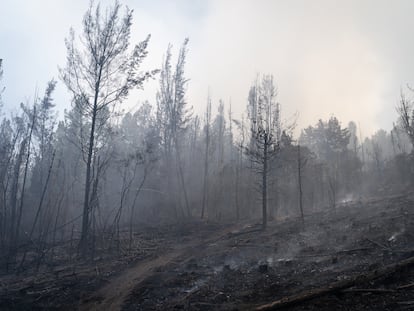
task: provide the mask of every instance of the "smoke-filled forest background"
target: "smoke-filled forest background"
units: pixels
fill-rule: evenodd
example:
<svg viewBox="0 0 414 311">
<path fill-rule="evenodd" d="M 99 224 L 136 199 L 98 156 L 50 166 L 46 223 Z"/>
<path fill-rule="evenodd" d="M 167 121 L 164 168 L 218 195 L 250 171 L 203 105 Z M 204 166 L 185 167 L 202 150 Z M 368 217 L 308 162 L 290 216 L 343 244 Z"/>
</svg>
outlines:
<svg viewBox="0 0 414 311">
<path fill-rule="evenodd" d="M 2 111 L 0 127 L 0 247 L 2 267 L 24 268 L 28 260 L 26 254 L 29 249 L 32 253 L 30 259 L 40 263 L 53 255 L 53 247 L 67 241 L 73 241 L 77 252 L 86 257 L 94 254 L 96 250 L 127 251 L 133 247 L 134 232 L 143 226 L 176 225 L 197 219 L 225 223 L 253 220 L 266 225 L 268 221 L 288 217 L 302 217 L 318 211 L 339 208 L 348 202 L 379 195 L 402 193 L 413 187 L 414 165 L 412 150 L 414 131 L 411 89 L 404 89 L 399 103 L 388 103 L 397 109 L 398 115 L 391 131 L 379 130 L 368 138 L 364 136 L 357 122 L 342 123 L 335 115 L 303 128 L 297 126 L 297 115 L 284 115 L 284 108 L 289 102 L 279 102 L 277 81 L 271 73 L 259 74 L 243 92 L 246 102 L 235 103 L 225 99 L 214 99 L 206 90 L 203 114 L 196 114 L 187 95 L 192 79 L 186 73 L 186 59 L 191 50 L 191 40 L 185 39 L 180 47 L 168 46 L 159 62 L 159 67 L 149 71 L 142 71 L 151 41 L 149 36 L 140 42 L 131 42 L 132 12 L 117 3 L 109 9 L 91 5 L 83 19 L 82 29 L 71 30 L 66 40 L 67 62 L 60 65 L 59 80 L 52 80 L 12 113 Z M 58 116 L 53 94 L 57 83 L 64 85 L 71 96 L 71 108 Z M 144 90 L 149 79 L 157 81 L 156 101 L 141 101 L 135 89 Z M 132 96 L 138 104 L 126 113 L 122 104 Z M 234 105 L 245 107 L 242 117 L 234 117 Z"/>
</svg>

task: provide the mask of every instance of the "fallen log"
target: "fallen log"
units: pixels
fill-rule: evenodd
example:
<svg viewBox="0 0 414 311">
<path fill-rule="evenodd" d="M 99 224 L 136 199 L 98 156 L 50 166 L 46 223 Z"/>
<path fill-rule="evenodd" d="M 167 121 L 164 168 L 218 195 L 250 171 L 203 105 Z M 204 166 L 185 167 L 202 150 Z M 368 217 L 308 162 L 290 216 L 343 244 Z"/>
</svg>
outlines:
<svg viewBox="0 0 414 311">
<path fill-rule="evenodd" d="M 375 245 L 383 249 L 384 250 L 390 251 L 392 250 L 388 247 L 378 242 L 372 240 L 368 238 L 366 238 L 366 240 Z"/>
<path fill-rule="evenodd" d="M 256 310 L 275 310 L 280 309 L 301 303 L 302 302 L 326 295 L 342 291 L 344 289 L 348 288 L 371 281 L 389 276 L 407 267 L 414 265 L 414 256 L 394 264 L 388 265 L 384 267 L 368 273 L 360 274 L 349 279 L 332 283 L 324 287 L 311 289 L 292 296 L 285 297 L 270 303 L 262 305 L 257 307 Z"/>
<path fill-rule="evenodd" d="M 401 290 L 410 288 L 414 287 L 414 283 L 411 283 L 397 287 L 398 290 Z"/>
<path fill-rule="evenodd" d="M 228 236 L 232 238 L 232 237 L 236 237 L 241 235 L 253 233 L 263 231 L 263 228 L 257 228 L 255 229 L 251 229 L 246 231 L 230 232 L 229 231 Z"/>
<path fill-rule="evenodd" d="M 330 253 L 312 254 L 307 254 L 295 256 L 295 258 L 304 258 L 323 257 L 331 257 L 342 254 L 358 252 L 365 251 L 375 250 L 375 248 L 371 248 L 365 247 L 363 248 L 358 248 L 352 249 L 342 250 L 335 252 Z"/>
<path fill-rule="evenodd" d="M 380 294 L 385 293 L 394 293 L 397 291 L 393 289 L 374 288 L 373 289 L 365 288 L 356 288 L 354 289 L 346 289 L 342 290 L 342 292 L 347 293 L 376 293 Z"/>
<path fill-rule="evenodd" d="M 414 301 L 400 301 L 402 302 L 397 302 L 397 304 L 402 305 L 413 305 L 414 303 Z"/>
</svg>

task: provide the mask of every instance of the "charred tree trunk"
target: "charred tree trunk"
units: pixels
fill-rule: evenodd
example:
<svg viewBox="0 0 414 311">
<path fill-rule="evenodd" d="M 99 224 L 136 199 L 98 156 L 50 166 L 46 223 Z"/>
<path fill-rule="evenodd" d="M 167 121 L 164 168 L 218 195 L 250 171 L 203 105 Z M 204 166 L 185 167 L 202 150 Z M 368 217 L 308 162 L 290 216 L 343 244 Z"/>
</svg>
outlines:
<svg viewBox="0 0 414 311">
<path fill-rule="evenodd" d="M 240 207 L 239 196 L 240 178 L 240 174 L 242 162 L 242 150 L 241 148 L 238 155 L 238 159 L 236 165 L 236 169 L 235 188 L 235 194 L 236 214 L 236 220 L 239 221 L 240 217 Z"/>
<path fill-rule="evenodd" d="M 267 224 L 267 187 L 268 167 L 268 144 L 266 136 L 265 139 L 263 147 L 263 162 L 262 183 L 262 224 L 263 228 L 266 228 Z"/>
<path fill-rule="evenodd" d="M 207 136 L 205 156 L 204 167 L 203 186 L 203 194 L 202 203 L 201 218 L 203 219 L 205 215 L 205 212 L 207 204 L 207 200 L 208 184 L 207 178 L 208 174 L 208 160 L 209 144 L 208 140 L 209 138 Z"/>
<path fill-rule="evenodd" d="M 133 202 L 131 206 L 130 218 L 129 231 L 129 246 L 130 252 L 132 249 L 133 229 L 133 226 L 134 212 L 137 199 L 145 183 L 147 176 L 147 172 L 148 168 L 149 167 L 145 166 L 144 171 L 144 175 L 142 179 L 140 184 L 135 193 Z"/>
<path fill-rule="evenodd" d="M 175 139 L 176 160 L 177 162 L 178 175 L 181 185 L 184 197 L 185 205 L 186 209 L 187 217 L 191 217 L 191 213 L 188 198 L 187 191 L 185 183 L 184 175 L 183 171 L 181 158 L 179 148 L 177 144 L 177 139 Z"/>
<path fill-rule="evenodd" d="M 13 181 L 11 189 L 10 203 L 11 215 L 9 226 L 9 246 L 11 246 L 13 238 L 13 234 L 15 231 L 16 223 L 17 223 L 16 219 L 17 211 L 17 202 L 20 174 L 21 165 L 23 160 L 23 157 L 26 147 L 27 140 L 24 138 L 20 145 L 20 149 L 14 166 Z"/>
<path fill-rule="evenodd" d="M 206 123 L 205 127 L 206 137 L 206 144 L 204 162 L 204 166 L 203 187 L 203 194 L 202 203 L 201 218 L 203 219 L 205 215 L 205 212 L 207 204 L 208 181 L 207 179 L 208 177 L 209 162 L 208 159 L 209 152 L 210 138 L 210 130 L 211 108 L 211 102 L 210 98 L 208 98 L 206 114 Z"/>
<path fill-rule="evenodd" d="M 32 121 L 28 138 L 28 143 L 26 159 L 25 167 L 24 172 L 23 181 L 20 199 L 20 203 L 17 217 L 17 221 L 15 230 L 14 235 L 13 244 L 16 244 L 18 242 L 18 238 L 21 221 L 23 209 L 25 193 L 25 189 L 30 158 L 31 152 L 31 142 L 36 119 L 36 106 L 34 106 L 33 110 L 33 114 Z"/>
<path fill-rule="evenodd" d="M 93 108 L 92 115 L 92 121 L 89 139 L 86 173 L 84 198 L 82 219 L 82 223 L 81 236 L 79 244 L 79 248 L 82 256 L 85 257 L 87 252 L 87 248 L 89 233 L 89 225 L 90 195 L 91 177 L 92 161 L 94 145 L 95 135 L 95 131 L 98 109 L 97 105 L 98 97 L 99 85 L 98 81 L 96 88 Z"/>
<path fill-rule="evenodd" d="M 304 219 L 303 204 L 303 200 L 302 181 L 302 163 L 300 150 L 300 146 L 299 143 L 297 147 L 298 153 L 297 152 L 298 158 L 298 179 L 299 197 L 299 205 L 301 216 L 302 222 L 304 225 Z"/>
<path fill-rule="evenodd" d="M 32 225 L 32 227 L 29 234 L 29 240 L 32 241 L 33 234 L 37 224 L 43 204 L 47 189 L 51 174 L 53 166 L 55 156 L 55 152 L 54 150 L 52 157 L 46 180 L 43 189 L 38 207 L 36 213 L 34 221 Z M 26 249 L 19 265 L 19 270 L 23 267 L 26 257 L 27 253 Z M 41 242 L 41 236 L 40 234 L 38 241 L 39 245 Z"/>
</svg>

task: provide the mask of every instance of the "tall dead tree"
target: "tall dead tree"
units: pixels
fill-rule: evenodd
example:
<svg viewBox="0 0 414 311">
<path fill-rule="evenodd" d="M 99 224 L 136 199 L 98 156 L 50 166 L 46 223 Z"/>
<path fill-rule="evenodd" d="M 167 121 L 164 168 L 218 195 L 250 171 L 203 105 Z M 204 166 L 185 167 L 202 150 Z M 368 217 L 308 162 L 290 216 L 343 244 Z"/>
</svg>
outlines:
<svg viewBox="0 0 414 311">
<path fill-rule="evenodd" d="M 238 222 L 240 218 L 240 178 L 242 174 L 243 168 L 243 151 L 245 148 L 245 120 L 243 115 L 240 123 L 238 121 L 233 119 L 232 121 L 237 125 L 240 131 L 240 139 L 237 144 L 238 151 L 237 156 L 236 166 L 235 181 L 235 194 L 236 214 L 236 218 Z"/>
<path fill-rule="evenodd" d="M 191 215 L 184 175 L 182 156 L 181 155 L 183 145 L 184 135 L 186 133 L 191 116 L 190 110 L 187 106 L 186 95 L 187 84 L 188 80 L 184 77 L 184 69 L 186 61 L 188 39 L 185 39 L 183 44 L 180 49 L 174 72 L 172 69 L 171 59 L 172 55 L 171 53 L 172 45 L 169 45 L 167 51 L 162 67 L 160 75 L 160 82 L 159 89 L 157 93 L 157 120 L 160 127 L 161 142 L 164 152 L 165 161 L 167 165 L 167 177 L 170 185 L 172 181 L 171 168 L 171 163 L 175 163 L 174 167 L 177 173 L 178 183 L 183 194 L 185 205 L 185 211 L 188 217 Z M 169 193 L 170 197 L 173 194 Z"/>
<path fill-rule="evenodd" d="M 256 84 L 250 89 L 249 104 L 249 116 L 251 127 L 251 141 L 250 145 L 246 150 L 248 155 L 254 164 L 255 171 L 259 174 L 260 178 L 258 182 L 261 194 L 262 206 L 262 224 L 265 229 L 267 222 L 268 185 L 268 179 L 270 168 L 270 160 L 278 153 L 281 133 L 280 104 L 276 102 L 277 90 L 273 80 L 273 76 L 269 75 L 262 76 L 260 85 Z"/>
<path fill-rule="evenodd" d="M 89 135 L 86 150 L 86 174 L 85 178 L 81 237 L 79 247 L 83 256 L 86 254 L 89 234 L 92 174 L 96 159 L 94 155 L 96 143 L 97 132 L 106 125 L 111 117 L 110 108 L 120 103 L 127 97 L 130 90 L 134 88 L 141 88 L 144 81 L 154 75 L 156 71 L 141 73 L 139 68 L 143 60 L 147 55 L 147 47 L 150 36 L 130 49 L 130 33 L 132 22 L 132 10 L 126 9 L 124 14 L 120 14 L 121 4 L 116 3 L 102 14 L 99 4 L 95 7 L 91 4 L 83 19 L 83 31 L 79 44 L 76 39 L 72 28 L 69 36 L 66 40 L 67 58 L 66 68 L 60 69 L 61 78 L 72 94 L 74 104 L 89 123 Z"/>
<path fill-rule="evenodd" d="M 205 125 L 204 129 L 205 133 L 205 150 L 203 180 L 203 194 L 202 203 L 201 218 L 204 218 L 207 203 L 208 181 L 209 158 L 210 138 L 211 115 L 211 99 L 210 94 L 208 94 L 206 111 L 205 116 Z"/>
<path fill-rule="evenodd" d="M 20 202 L 16 221 L 15 232 L 11 234 L 13 234 L 13 244 L 17 243 L 18 237 L 21 221 L 24 203 L 26 187 L 26 184 L 29 166 L 31 154 L 31 149 L 33 130 L 35 126 L 37 117 L 36 112 L 36 106 L 34 106 L 32 111 L 30 128 L 29 126 L 28 130 L 28 134 L 25 140 L 27 140 L 27 145 L 26 158 L 23 176 L 23 180 L 22 184 L 20 198 Z"/>
<path fill-rule="evenodd" d="M 304 225 L 304 221 L 303 202 L 303 186 L 302 179 L 303 175 L 302 170 L 306 163 L 306 159 L 303 159 L 301 155 L 301 147 L 299 143 L 298 142 L 297 149 L 297 158 L 298 178 L 299 198 L 299 206 L 302 222 Z"/>
<path fill-rule="evenodd" d="M 218 110 L 215 118 L 212 125 L 212 131 L 214 136 L 215 162 L 215 166 L 214 173 L 216 176 L 216 181 L 214 184 L 213 197 L 214 215 L 217 220 L 221 220 L 222 215 L 223 211 L 223 202 L 227 207 L 226 198 L 224 195 L 224 178 L 225 148 L 225 142 L 226 122 L 225 118 L 224 109 L 225 109 L 223 100 L 219 100 Z"/>
</svg>

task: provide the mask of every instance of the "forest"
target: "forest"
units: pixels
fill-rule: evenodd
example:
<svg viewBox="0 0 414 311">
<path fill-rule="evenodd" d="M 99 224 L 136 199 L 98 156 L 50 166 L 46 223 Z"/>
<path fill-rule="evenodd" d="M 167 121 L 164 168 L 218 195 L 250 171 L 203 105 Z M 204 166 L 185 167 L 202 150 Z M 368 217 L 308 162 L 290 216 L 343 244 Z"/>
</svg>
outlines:
<svg viewBox="0 0 414 311">
<path fill-rule="evenodd" d="M 355 268 L 354 261 L 370 258 L 359 274 L 379 269 L 391 273 L 388 265 L 408 261 L 403 270 L 412 265 L 412 242 L 414 220 L 412 211 L 414 175 L 414 104 L 411 88 L 403 88 L 398 103 L 392 103 L 398 115 L 391 131 L 379 130 L 369 137 L 364 136 L 357 122 L 342 123 L 335 115 L 303 128 L 297 126 L 298 115 L 283 115 L 285 102 L 278 103 L 278 83 L 271 72 L 258 74 L 245 91 L 245 103 L 236 103 L 214 98 L 206 91 L 203 115 L 196 114 L 186 95 L 192 80 L 186 73 L 187 56 L 191 51 L 191 39 L 184 38 L 181 47 L 168 46 L 157 69 L 142 71 L 151 41 L 150 34 L 140 42 L 131 42 L 133 11 L 118 3 L 106 8 L 92 3 L 82 19 L 82 29 L 71 29 L 66 40 L 66 64 L 59 64 L 59 79 L 53 79 L 29 102 L 21 103 L 17 113 L 0 112 L 0 309 L 9 310 L 118 310 L 147 310 L 184 309 L 188 310 L 249 309 L 297 293 L 296 288 L 307 289 L 305 280 L 315 278 L 304 272 L 299 288 L 289 277 L 293 265 L 296 272 L 311 258 L 311 248 L 330 263 Z M 122 300 L 115 304 L 99 305 L 106 296 L 93 299 L 88 296 L 111 283 L 112 278 L 132 266 L 141 279 L 130 292 L 121 292 Z M 132 98 L 137 103 L 133 111 L 125 112 L 123 105 L 132 91 L 145 89 L 148 80 L 157 80 L 156 102 Z M 63 84 L 71 96 L 71 108 L 59 115 L 54 96 L 56 84 Z M 353 241 L 361 242 L 366 237 L 368 245 L 353 244 L 351 251 L 358 254 L 350 259 L 341 258 Z M 174 300 L 175 291 L 162 295 L 156 291 L 175 286 L 181 288 L 181 298 Z M 330 308 L 339 303 L 323 297 L 321 305 L 314 305 L 312 310 Z M 252 284 L 253 289 L 231 288 L 232 281 Z M 393 247 L 387 232 L 406 238 Z M 402 304 L 397 306 L 412 307 L 412 292 L 408 291 Z M 326 256 L 325 252 L 342 244 L 341 254 Z M 234 105 L 244 106 L 242 118 L 234 117 Z M 211 283 L 229 282 L 229 288 L 213 289 Z M 222 255 L 238 247 L 247 254 L 241 255 Z M 187 267 L 174 277 L 165 270 L 176 271 L 180 263 Z M 383 295 L 397 295 L 395 289 L 381 287 Z M 246 265 L 252 260 L 257 267 L 253 277 Z M 217 259 L 212 260 L 206 246 L 216 248 Z M 354 283 L 342 286 L 359 297 Z M 159 280 L 153 280 L 152 268 L 165 275 Z M 329 275 L 321 273 L 319 286 L 328 283 Z M 0 95 L 8 89 L 1 87 L 3 58 L 0 62 Z M 356 310 L 366 310 L 354 302 L 345 302 Z M 319 240 L 316 234 L 322 227 L 326 241 Z M 275 287 L 277 276 L 285 286 Z M 327 247 L 318 249 L 317 240 Z M 385 253 L 382 264 L 375 263 Z M 367 290 L 374 300 L 379 298 Z M 270 304 L 262 309 L 278 307 Z M 207 266 L 216 272 L 207 273 Z M 177 282 L 177 275 L 186 279 Z M 384 219 L 394 219 L 392 225 Z"/>
</svg>

